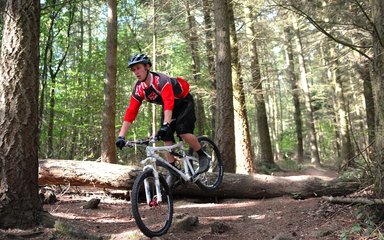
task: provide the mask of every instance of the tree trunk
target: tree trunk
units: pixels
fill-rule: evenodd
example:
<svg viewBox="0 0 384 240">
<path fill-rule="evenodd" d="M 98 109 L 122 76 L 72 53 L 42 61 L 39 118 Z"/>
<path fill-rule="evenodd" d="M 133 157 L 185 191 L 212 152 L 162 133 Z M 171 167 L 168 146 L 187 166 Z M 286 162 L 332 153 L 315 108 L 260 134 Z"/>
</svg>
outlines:
<svg viewBox="0 0 384 240">
<path fill-rule="evenodd" d="M 366 121 L 368 132 L 368 145 L 374 142 L 375 136 L 375 106 L 372 85 L 371 73 L 372 66 L 371 68 L 371 63 L 366 60 L 366 61 L 362 62 L 361 65 L 356 65 L 356 69 L 359 73 L 360 76 L 363 81 L 364 96 L 365 102 L 366 117 Z"/>
<path fill-rule="evenodd" d="M 131 189 L 135 178 L 141 172 L 141 168 L 121 165 L 103 162 L 67 160 L 39 160 L 39 185 L 47 185 L 58 184 L 74 186 L 92 186 L 100 188 L 125 189 Z"/>
<path fill-rule="evenodd" d="M 375 190 L 379 197 L 384 197 L 384 67 L 383 69 L 384 63 L 384 1 L 380 0 L 372 0 L 372 9 L 373 21 L 375 28 L 373 36 L 373 50 L 374 54 L 373 61 L 373 73 L 374 77 L 373 80 L 374 84 L 375 98 L 375 145 L 374 156 L 376 163 L 376 168 Z"/>
<path fill-rule="evenodd" d="M 253 161 L 252 146 L 250 134 L 244 89 L 241 67 L 239 59 L 239 43 L 237 37 L 234 14 L 233 8 L 233 4 L 231 1 L 228 5 L 229 11 L 229 18 L 230 32 L 231 42 L 232 64 L 234 71 L 233 70 L 232 75 L 234 102 L 234 108 L 235 130 L 236 152 L 237 173 L 254 173 L 255 169 Z"/>
<path fill-rule="evenodd" d="M 56 80 L 55 76 L 51 73 L 51 86 L 49 98 L 49 113 L 48 118 L 47 141 L 47 155 L 48 157 L 52 157 L 53 151 L 53 136 L 55 111 L 55 104 L 56 84 Z M 51 57 L 53 53 L 51 51 Z"/>
<path fill-rule="evenodd" d="M 209 72 L 208 80 L 210 81 L 213 91 L 212 90 L 212 95 L 210 97 L 213 104 L 210 104 L 211 114 L 212 114 L 211 121 L 211 129 L 215 129 L 215 127 L 216 105 L 214 104 L 216 101 L 216 89 L 215 66 L 215 60 L 214 58 L 215 54 L 213 48 L 213 41 L 214 37 L 212 27 L 212 23 L 211 14 L 212 10 L 211 7 L 212 5 L 211 0 L 203 0 L 204 23 L 205 27 L 205 45 L 207 50 L 206 54 L 207 56 L 208 74 Z M 213 130 L 210 135 L 213 139 L 215 138 Z"/>
<path fill-rule="evenodd" d="M 51 64 L 47 61 L 52 58 L 49 55 L 52 51 L 54 36 L 54 27 L 56 22 L 56 18 L 61 10 L 63 9 L 61 8 L 60 7 L 57 11 L 53 11 L 50 15 L 50 21 L 46 39 L 43 54 L 42 69 L 41 78 L 40 76 L 41 82 L 40 100 L 39 107 L 39 130 L 42 131 L 42 126 L 43 122 L 42 120 L 44 115 L 45 99 L 45 93 L 47 85 L 48 75 L 48 65 Z"/>
<path fill-rule="evenodd" d="M 39 74 L 39 30 L 40 5 L 38 0 L 11 1 L 7 0 L 4 18 L 4 29 L 1 47 L 0 68 L 0 153 L 0 172 L 1 176 L 0 191 L 0 228 L 26 228 L 36 226 L 39 220 L 39 213 L 42 209 L 38 193 L 38 108 Z"/>
<path fill-rule="evenodd" d="M 286 195 L 293 195 L 297 197 L 334 196 L 345 195 L 356 191 L 360 184 L 356 182 L 344 182 L 338 179 L 321 178 L 310 176 L 298 176 L 282 177 L 257 174 L 248 175 L 242 174 L 225 173 L 222 184 L 217 190 L 208 193 L 199 189 L 195 184 L 190 183 L 182 185 L 173 190 L 173 195 L 179 195 L 199 197 L 205 197 L 244 198 L 263 198 L 276 197 Z M 131 190 L 135 179 L 141 172 L 141 168 L 134 166 L 125 166 L 121 165 L 90 161 L 60 160 L 40 160 L 39 182 L 41 185 L 52 184 L 58 184 L 74 186 L 92 186 L 100 188 Z"/>
<path fill-rule="evenodd" d="M 62 56 L 60 59 L 56 59 L 56 56 L 54 52 L 54 48 L 55 34 L 54 35 L 56 25 L 57 17 L 60 12 L 64 6 L 64 5 L 52 13 L 50 17 L 51 23 L 49 31 L 49 36 L 46 44 L 47 44 L 44 55 L 44 61 L 43 74 L 42 78 L 43 82 L 42 88 L 43 87 L 40 102 L 40 108 L 39 116 L 42 120 L 43 115 L 44 93 L 43 93 L 48 78 L 48 71 L 49 73 L 49 77 L 51 80 L 51 85 L 49 97 L 49 108 L 47 136 L 47 156 L 52 157 L 54 150 L 55 109 L 56 99 L 56 80 L 57 76 L 61 69 L 67 56 L 69 48 L 71 34 L 71 29 L 74 17 L 74 9 L 72 5 L 69 10 L 70 14 L 68 20 L 68 28 L 66 29 L 67 39 L 67 45 L 64 47 Z M 53 4 L 57 3 L 53 0 Z"/>
<path fill-rule="evenodd" d="M 228 5 L 227 0 L 214 0 L 214 8 L 216 28 L 216 88 L 217 86 L 216 113 L 215 140 L 224 162 L 224 169 L 228 172 L 235 172 L 236 168 L 235 143 L 234 130 L 233 96 L 232 82 L 231 77 L 231 59 L 228 17 Z"/>
<path fill-rule="evenodd" d="M 259 141 L 260 147 L 260 157 L 261 161 L 270 165 L 274 165 L 272 146 L 267 116 L 265 103 L 262 84 L 261 77 L 260 68 L 257 50 L 257 44 L 255 39 L 256 33 L 255 27 L 253 21 L 253 9 L 250 5 L 244 8 L 247 19 L 247 24 L 246 28 L 247 36 L 249 43 L 248 51 L 251 60 L 252 90 L 254 95 L 254 99 L 256 107 L 256 121 L 258 132 Z"/>
<path fill-rule="evenodd" d="M 157 70 L 157 27 L 156 29 L 158 16 L 157 15 L 157 4 L 156 6 L 157 1 L 153 0 L 152 3 L 152 16 L 153 14 L 152 28 L 152 70 L 155 71 Z M 157 117 L 156 108 L 155 104 L 151 104 L 152 114 L 152 126 L 151 124 L 152 133 L 149 133 L 149 135 L 155 135 L 157 131 L 156 124 L 157 126 Z"/>
<path fill-rule="evenodd" d="M 339 167 L 344 164 L 353 164 L 350 160 L 354 157 L 354 153 L 351 139 L 350 134 L 348 119 L 348 110 L 345 101 L 344 91 L 342 81 L 342 76 L 340 72 L 339 65 L 338 61 L 336 59 L 335 63 L 334 80 L 336 101 L 335 105 L 337 112 L 336 114 L 338 118 L 339 125 L 337 126 L 339 130 L 340 142 L 340 156 Z"/>
<path fill-rule="evenodd" d="M 200 58 L 198 52 L 198 35 L 196 29 L 196 23 L 194 16 L 191 12 L 194 10 L 190 8 L 190 0 L 186 0 L 185 3 L 189 28 L 189 33 L 188 37 L 191 51 L 192 59 L 192 68 L 193 76 L 196 86 L 201 82 L 201 63 Z M 197 135 L 201 136 L 205 134 L 204 128 L 205 118 L 203 102 L 201 99 L 201 94 L 198 92 L 195 93 L 196 115 L 196 121 Z"/>
<path fill-rule="evenodd" d="M 106 75 L 104 89 L 104 101 L 103 118 L 102 135 L 101 158 L 102 162 L 116 163 L 116 149 L 114 144 L 115 136 L 115 122 L 116 112 L 115 108 L 116 90 L 117 59 L 117 4 L 116 0 L 108 0 L 108 13 L 107 36 L 106 68 Z"/>
<path fill-rule="evenodd" d="M 320 159 L 317 140 L 317 135 L 316 131 L 315 126 L 312 103 L 309 87 L 303 53 L 300 33 L 296 19 L 294 19 L 293 24 L 296 36 L 296 45 L 298 58 L 299 62 L 300 76 L 301 85 L 304 96 L 304 100 L 306 109 L 307 117 L 307 122 L 309 134 L 310 149 L 311 155 L 311 162 L 319 166 L 320 164 Z"/>
<path fill-rule="evenodd" d="M 304 162 L 303 135 L 301 113 L 300 95 L 299 92 L 300 91 L 297 76 L 295 72 L 295 69 L 293 53 L 294 53 L 292 45 L 293 45 L 293 39 L 294 35 L 293 30 L 291 26 L 287 26 L 284 30 L 286 39 L 287 49 L 287 62 L 290 79 L 291 85 L 292 94 L 294 110 L 294 118 L 296 129 L 297 147 L 296 154 L 296 158 L 299 164 Z"/>
</svg>

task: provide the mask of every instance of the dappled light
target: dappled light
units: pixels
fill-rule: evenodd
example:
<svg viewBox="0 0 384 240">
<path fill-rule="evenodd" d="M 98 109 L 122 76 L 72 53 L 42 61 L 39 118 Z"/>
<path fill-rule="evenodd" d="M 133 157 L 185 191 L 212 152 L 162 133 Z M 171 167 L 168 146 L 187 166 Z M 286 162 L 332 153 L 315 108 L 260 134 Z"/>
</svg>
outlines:
<svg viewBox="0 0 384 240">
<path fill-rule="evenodd" d="M 165 240 L 184 239 L 383 239 L 384 163 L 384 0 L 311 0 L 232 1 L 222 0 L 156 0 L 102 1 L 5 0 L 0 3 L 1 56 L 0 70 L 0 239 L 128 239 L 140 240 L 155 236 Z"/>
<path fill-rule="evenodd" d="M 175 215 L 173 226 L 164 237 L 168 239 L 195 239 L 199 237 L 209 236 L 215 238 L 221 238 L 254 239 L 250 236 L 261 236 L 255 239 L 272 239 L 277 233 L 286 233 L 298 235 L 305 239 L 314 231 L 313 225 L 320 229 L 326 229 L 335 223 L 352 224 L 342 220 L 348 216 L 350 209 L 340 206 L 338 217 L 330 218 L 329 206 L 325 205 L 323 211 L 319 200 L 311 199 L 298 201 L 288 197 L 261 200 L 241 199 L 222 199 L 215 203 L 208 201 L 203 202 L 199 199 L 179 198 L 175 199 L 174 207 Z M 44 205 L 44 209 L 63 222 L 74 225 L 78 228 L 98 236 L 111 236 L 117 239 L 143 239 L 143 235 L 138 229 L 131 214 L 131 205 L 129 201 L 112 198 L 107 195 L 82 196 L 72 193 L 61 195 L 58 202 L 52 205 Z M 181 215 L 198 217 L 198 224 L 193 226 L 187 231 L 181 229 L 176 218 Z M 98 209 L 83 209 L 82 206 L 93 197 L 101 198 L 101 202 Z M 211 232 L 213 225 L 225 226 L 225 232 L 220 235 Z M 341 229 L 341 225 L 339 230 L 334 230 L 336 235 Z"/>
<path fill-rule="evenodd" d="M 183 204 L 183 202 L 175 204 L 175 209 L 179 209 L 198 208 L 207 208 L 214 209 L 233 208 L 247 208 L 262 204 L 260 202 L 248 201 L 242 202 L 244 201 L 239 201 L 241 202 L 229 203 L 217 203 L 219 204 L 213 203 L 208 203 L 204 204 L 198 203 L 193 203 L 185 202 L 185 204 Z"/>
</svg>

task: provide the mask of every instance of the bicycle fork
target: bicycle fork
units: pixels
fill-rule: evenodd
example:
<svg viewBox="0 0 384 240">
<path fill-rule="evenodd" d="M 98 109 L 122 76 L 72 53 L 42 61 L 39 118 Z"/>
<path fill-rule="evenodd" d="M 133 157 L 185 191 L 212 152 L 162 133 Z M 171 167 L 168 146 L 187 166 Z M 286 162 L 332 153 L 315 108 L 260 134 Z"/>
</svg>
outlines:
<svg viewBox="0 0 384 240">
<path fill-rule="evenodd" d="M 151 191 L 149 181 L 146 177 L 144 180 L 144 186 L 146 197 L 147 204 L 152 207 L 153 206 L 158 206 L 162 201 L 162 197 L 160 185 L 159 175 L 158 173 L 153 166 L 148 165 L 144 167 L 144 171 L 148 169 L 149 168 L 151 169 L 154 176 L 155 184 L 155 188 L 156 194 L 153 195 L 153 199 L 151 196 Z"/>
</svg>

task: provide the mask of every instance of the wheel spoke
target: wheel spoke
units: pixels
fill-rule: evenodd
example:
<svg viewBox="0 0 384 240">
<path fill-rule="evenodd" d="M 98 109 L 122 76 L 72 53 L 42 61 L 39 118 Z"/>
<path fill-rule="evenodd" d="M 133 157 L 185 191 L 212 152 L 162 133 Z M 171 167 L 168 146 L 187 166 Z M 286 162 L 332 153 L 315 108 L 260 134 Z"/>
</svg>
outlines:
<svg viewBox="0 0 384 240">
<path fill-rule="evenodd" d="M 172 221 L 173 209 L 173 204 L 172 197 L 166 184 L 164 179 L 160 176 L 160 186 L 162 193 L 162 198 L 163 202 L 157 202 L 155 180 L 151 171 L 145 172 L 137 178 L 133 187 L 132 196 L 132 212 L 136 222 L 141 231 L 148 237 L 160 236 L 166 233 L 170 227 Z M 147 203 L 145 191 L 144 186 L 144 179 L 146 179 L 148 183 L 150 201 Z"/>
</svg>

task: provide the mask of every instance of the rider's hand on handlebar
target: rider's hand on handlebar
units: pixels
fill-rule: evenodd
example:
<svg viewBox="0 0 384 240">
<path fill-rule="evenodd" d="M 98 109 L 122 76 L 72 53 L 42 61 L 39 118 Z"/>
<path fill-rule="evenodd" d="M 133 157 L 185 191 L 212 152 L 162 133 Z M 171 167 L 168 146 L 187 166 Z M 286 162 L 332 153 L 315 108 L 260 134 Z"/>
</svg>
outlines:
<svg viewBox="0 0 384 240">
<path fill-rule="evenodd" d="M 115 143 L 117 147 L 121 149 L 122 151 L 122 149 L 126 144 L 125 138 L 123 136 L 119 136 L 116 141 Z"/>
<path fill-rule="evenodd" d="M 161 140 L 165 139 L 164 138 L 170 130 L 170 124 L 168 123 L 164 123 L 161 127 L 157 133 L 155 137 L 157 138 L 155 139 Z"/>
</svg>

